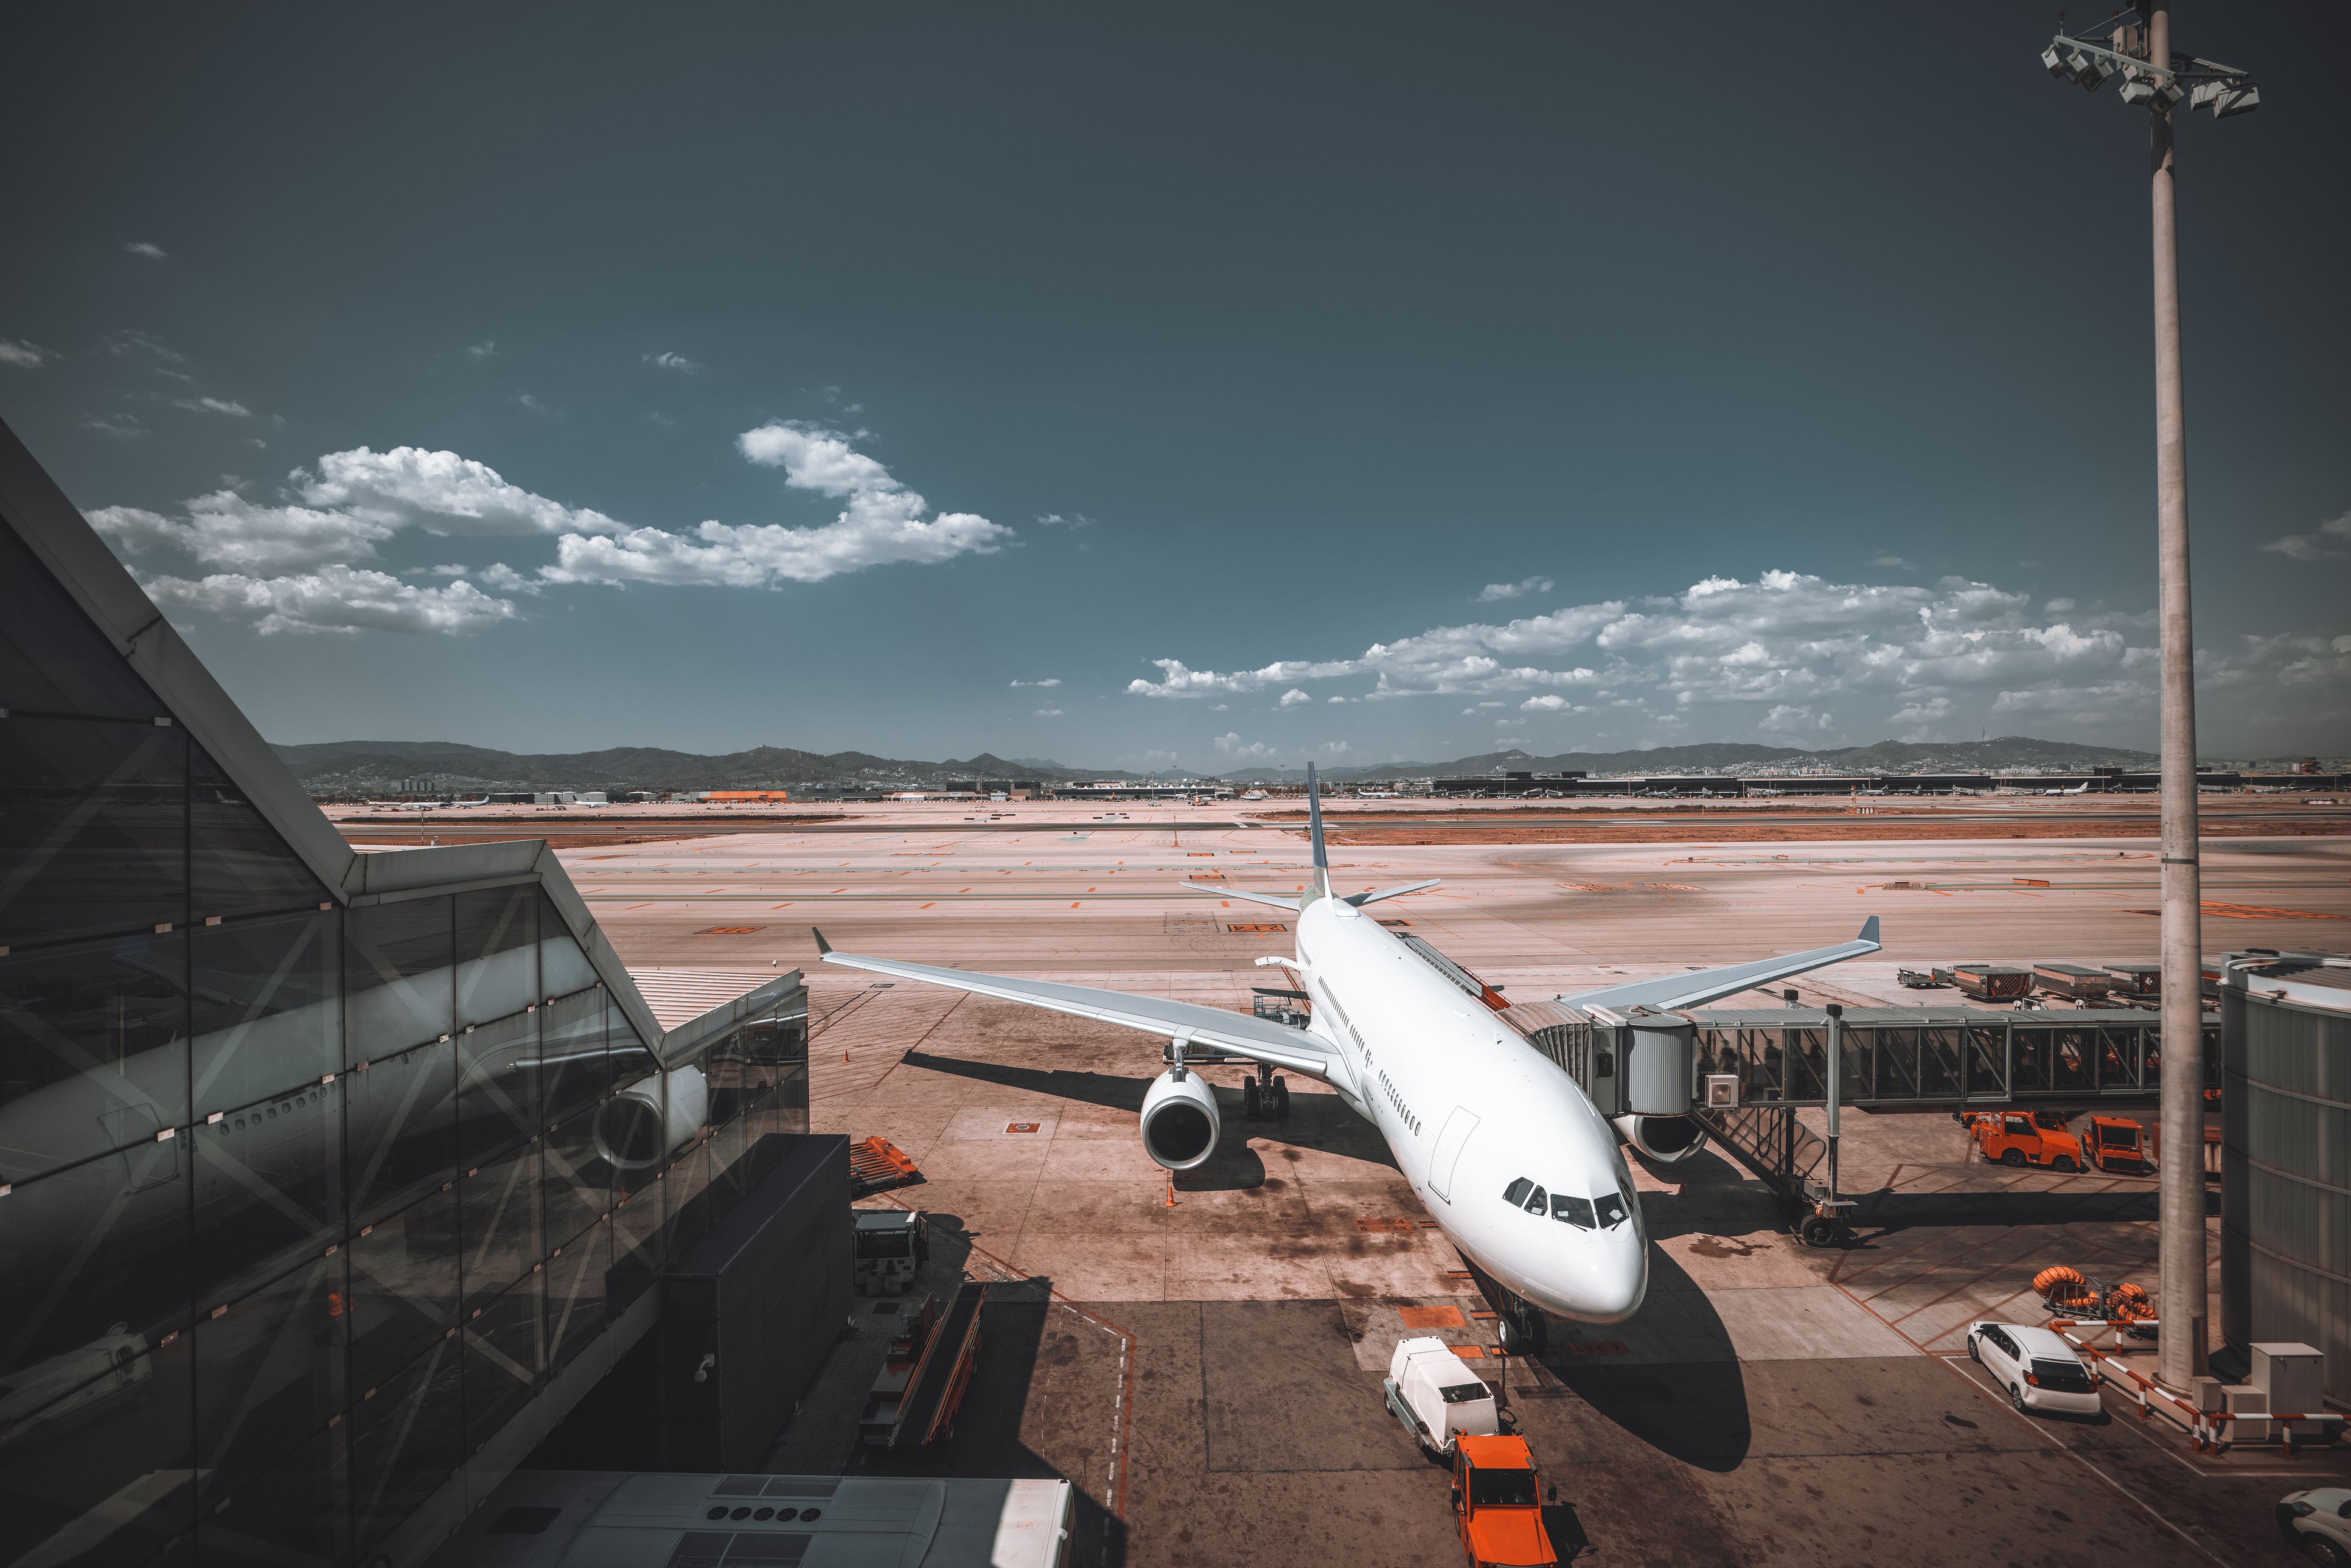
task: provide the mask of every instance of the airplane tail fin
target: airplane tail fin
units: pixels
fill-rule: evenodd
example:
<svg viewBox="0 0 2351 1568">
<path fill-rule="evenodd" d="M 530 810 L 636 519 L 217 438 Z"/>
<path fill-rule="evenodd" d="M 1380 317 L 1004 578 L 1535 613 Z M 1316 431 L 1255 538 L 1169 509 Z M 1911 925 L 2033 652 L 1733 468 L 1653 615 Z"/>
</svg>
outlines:
<svg viewBox="0 0 2351 1568">
<path fill-rule="evenodd" d="M 1307 787 L 1309 804 L 1309 822 L 1314 893 L 1321 897 L 1331 897 L 1328 857 L 1319 800 L 1319 782 L 1316 765 L 1310 760 L 1307 770 Z"/>
</svg>

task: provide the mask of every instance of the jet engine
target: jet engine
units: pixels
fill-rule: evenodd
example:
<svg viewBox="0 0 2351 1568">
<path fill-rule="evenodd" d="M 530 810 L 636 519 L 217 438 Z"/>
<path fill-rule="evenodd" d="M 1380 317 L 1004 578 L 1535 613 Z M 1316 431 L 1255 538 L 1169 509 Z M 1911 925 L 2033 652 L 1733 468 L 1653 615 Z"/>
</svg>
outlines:
<svg viewBox="0 0 2351 1568">
<path fill-rule="evenodd" d="M 1181 1172 L 1202 1165 L 1215 1150 L 1221 1124 L 1214 1089 L 1196 1072 L 1175 1068 L 1156 1077 L 1146 1092 L 1139 1122 L 1146 1151 L 1155 1161 L 1171 1171 Z"/>
<path fill-rule="evenodd" d="M 622 1090 L 598 1109 L 592 1128 L 596 1151 L 617 1169 L 627 1171 L 648 1169 L 659 1164 L 668 1153 L 695 1137 L 706 1119 L 709 1103 L 708 1084 L 700 1068 L 689 1065 L 645 1077 Z"/>
<path fill-rule="evenodd" d="M 1658 1164 L 1675 1164 L 1693 1156 L 1706 1145 L 1707 1134 L 1696 1118 L 1687 1115 L 1635 1114 L 1614 1118 L 1614 1125 L 1626 1141 L 1646 1159 Z"/>
</svg>

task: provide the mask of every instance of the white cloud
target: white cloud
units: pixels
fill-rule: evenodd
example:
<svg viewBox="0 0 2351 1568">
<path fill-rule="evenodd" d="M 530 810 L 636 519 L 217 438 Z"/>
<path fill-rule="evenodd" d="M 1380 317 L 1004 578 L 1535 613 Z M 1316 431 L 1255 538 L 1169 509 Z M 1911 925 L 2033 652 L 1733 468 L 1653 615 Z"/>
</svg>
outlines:
<svg viewBox="0 0 2351 1568">
<path fill-rule="evenodd" d="M 1326 742 L 1318 748 L 1324 753 L 1333 757 L 1343 757 L 1352 752 L 1353 748 L 1352 743 L 1344 741 Z"/>
<path fill-rule="evenodd" d="M 1347 703 L 1349 699 L 1343 695 L 1332 695 L 1326 699 L 1326 703 L 1332 705 L 1340 705 Z"/>
<path fill-rule="evenodd" d="M 246 571 L 273 572 L 292 570 L 373 557 L 376 545 L 394 532 L 392 524 L 340 512 L 297 506 L 260 506 L 226 488 L 183 502 L 184 515 L 176 520 L 141 508 L 120 507 L 99 507 L 86 514 L 94 528 L 115 541 L 124 555 L 137 557 L 157 548 L 182 549 L 204 564 Z"/>
<path fill-rule="evenodd" d="M 1535 712 L 1541 711 L 1554 712 L 1565 710 L 1571 706 L 1566 697 L 1554 694 L 1547 694 L 1529 698 L 1520 705 L 1521 711 Z"/>
<path fill-rule="evenodd" d="M 216 574 L 194 580 L 173 577 L 152 579 L 143 585 L 160 606 L 250 621 L 262 636 L 287 632 L 352 632 L 368 630 L 405 632 L 465 632 L 518 618 L 519 611 L 511 601 L 492 598 L 462 580 L 444 588 L 419 587 L 386 574 L 337 565 L 307 573 L 263 580 L 241 574 Z"/>
<path fill-rule="evenodd" d="M 1065 711 L 1060 708 L 1040 708 L 1034 711 L 1034 716 L 1061 716 Z"/>
<path fill-rule="evenodd" d="M 547 413 L 547 406 L 532 393 L 521 393 L 516 395 L 513 401 L 524 409 L 536 413 Z"/>
<path fill-rule="evenodd" d="M 665 350 L 658 353 L 650 353 L 643 356 L 643 362 L 657 368 L 690 374 L 700 371 L 705 367 L 700 363 L 674 351 Z"/>
<path fill-rule="evenodd" d="M 1311 704 L 1313 700 L 1311 695 L 1302 690 L 1294 687 L 1282 694 L 1278 703 L 1278 707 L 1288 708 Z"/>
<path fill-rule="evenodd" d="M 1013 531 L 974 514 L 943 512 L 925 519 L 928 503 L 839 434 L 802 424 L 772 423 L 740 435 L 738 448 L 751 463 L 784 469 L 786 486 L 841 499 L 845 506 L 831 524 L 813 528 L 703 522 L 688 536 L 649 528 L 629 529 L 610 538 L 565 537 L 559 544 L 559 561 L 548 574 L 557 581 L 619 583 L 632 580 L 667 583 L 771 587 L 782 581 L 813 582 L 869 567 L 902 563 L 937 563 L 968 553 L 994 553 Z"/>
<path fill-rule="evenodd" d="M 40 368 L 48 360 L 62 357 L 54 352 L 25 340 L 0 339 L 0 363 L 28 370 Z"/>
<path fill-rule="evenodd" d="M 83 427 L 118 437 L 134 437 L 143 435 L 148 433 L 136 416 L 129 413 L 115 414 L 95 414 L 85 416 L 80 422 Z"/>
<path fill-rule="evenodd" d="M 1054 513 L 1037 516 L 1034 520 L 1040 526 L 1054 527 L 1085 528 L 1093 526 L 1096 520 L 1081 513 L 1067 515 Z"/>
<path fill-rule="evenodd" d="M 1008 685 L 1013 688 L 1031 687 L 1041 688 L 1052 688 L 1060 686 L 1062 683 L 1061 677 L 1051 677 L 1034 681 L 1013 680 Z"/>
<path fill-rule="evenodd" d="M 1807 737 L 1829 731 L 1834 722 L 1833 716 L 1802 706 L 1775 705 L 1757 725 L 1758 728 L 1769 733 Z"/>
<path fill-rule="evenodd" d="M 156 261 L 168 260 L 168 253 L 152 242 L 135 241 L 125 244 L 122 248 L 128 254 Z"/>
<path fill-rule="evenodd" d="M 1476 602 L 1493 602 L 1517 599 L 1531 594 L 1547 594 L 1554 589 L 1553 580 L 1545 577 L 1531 576 L 1513 583 L 1494 583 L 1486 585 L 1476 597 Z"/>
<path fill-rule="evenodd" d="M 1222 756 L 1235 761 L 1254 761 L 1269 759 L 1274 756 L 1274 748 L 1263 743 L 1244 741 L 1238 732 L 1229 732 L 1215 738 L 1214 745 L 1217 751 Z"/>
<path fill-rule="evenodd" d="M 415 525 L 433 534 L 490 537 L 622 532 L 627 526 L 593 509 L 570 507 L 508 483 L 495 468 L 452 452 L 402 446 L 380 453 L 364 446 L 322 455 L 315 471 L 298 469 L 288 477 L 305 502 L 397 526 Z"/>
<path fill-rule="evenodd" d="M 1904 571 L 1915 571 L 1918 570 L 1917 563 L 1901 556 L 1890 554 L 1882 554 L 1873 558 L 1869 563 L 1872 567 Z"/>
<path fill-rule="evenodd" d="M 2312 533 L 2286 536 L 2262 545 L 2262 549 L 2281 553 L 2293 559 L 2306 562 L 2342 558 L 2351 554 L 2351 512 L 2323 523 Z"/>
<path fill-rule="evenodd" d="M 497 350 L 495 340 L 486 340 L 482 343 L 468 346 L 464 351 L 470 357 L 477 361 L 495 356 Z"/>
<path fill-rule="evenodd" d="M 185 356 L 171 349 L 152 335 L 138 329 L 123 329 L 107 334 L 100 341 L 110 354 L 116 356 L 144 355 L 166 363 L 177 364 L 188 362 Z"/>
<path fill-rule="evenodd" d="M 183 400 L 174 400 L 174 406 L 190 411 L 215 413 L 237 418 L 250 417 L 250 411 L 238 402 L 205 395 Z"/>
</svg>

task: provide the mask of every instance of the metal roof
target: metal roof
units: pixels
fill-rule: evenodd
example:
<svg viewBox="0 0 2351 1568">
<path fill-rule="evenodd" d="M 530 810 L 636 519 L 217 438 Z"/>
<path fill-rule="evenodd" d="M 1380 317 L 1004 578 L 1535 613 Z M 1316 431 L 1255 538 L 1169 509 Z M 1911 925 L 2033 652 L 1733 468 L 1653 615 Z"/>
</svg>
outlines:
<svg viewBox="0 0 2351 1568">
<path fill-rule="evenodd" d="M 742 1019 L 759 1015 L 803 991 L 801 971 L 647 967 L 628 972 L 663 1032 L 660 1055 L 673 1066 Z"/>
</svg>

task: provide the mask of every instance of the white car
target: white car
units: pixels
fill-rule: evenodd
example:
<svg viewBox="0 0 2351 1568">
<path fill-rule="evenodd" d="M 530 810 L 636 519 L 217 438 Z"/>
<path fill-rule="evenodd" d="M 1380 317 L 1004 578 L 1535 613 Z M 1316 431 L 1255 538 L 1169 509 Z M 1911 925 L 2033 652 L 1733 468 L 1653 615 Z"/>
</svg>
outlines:
<svg viewBox="0 0 2351 1568">
<path fill-rule="evenodd" d="M 2285 1542 L 2325 1568 L 2345 1568 L 2351 1563 L 2351 1490 L 2335 1487 L 2307 1490 L 2290 1494 L 2275 1505 L 2277 1528 Z"/>
<path fill-rule="evenodd" d="M 2062 1337 L 2046 1328 L 1980 1320 L 1970 1326 L 1967 1341 L 1970 1355 L 1990 1372 L 2018 1411 L 2082 1415 L 2099 1414 L 2103 1408 L 2094 1375 Z"/>
</svg>

